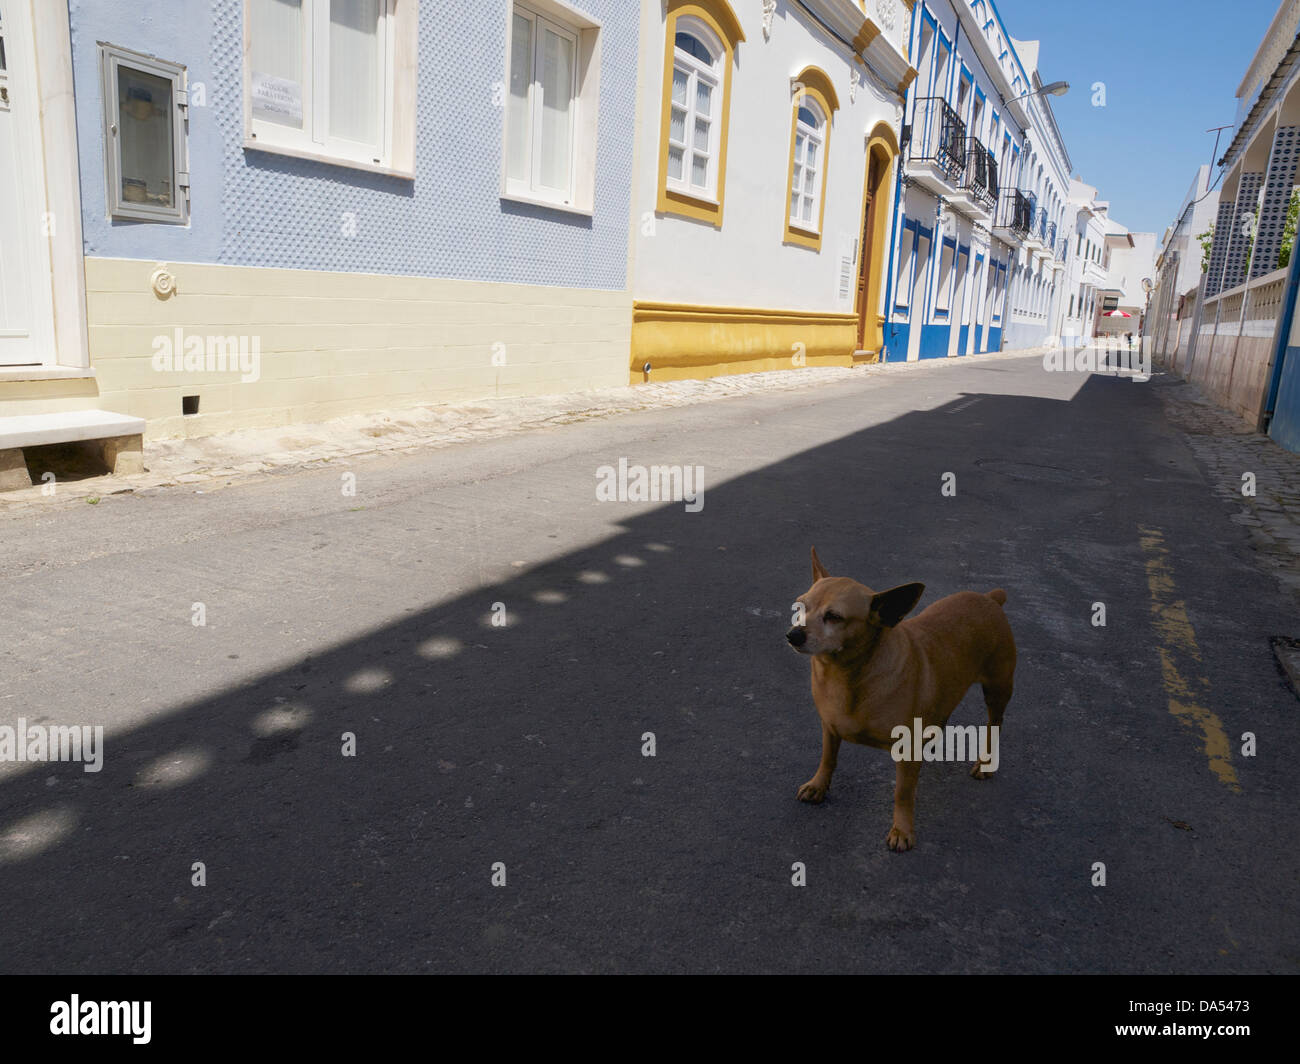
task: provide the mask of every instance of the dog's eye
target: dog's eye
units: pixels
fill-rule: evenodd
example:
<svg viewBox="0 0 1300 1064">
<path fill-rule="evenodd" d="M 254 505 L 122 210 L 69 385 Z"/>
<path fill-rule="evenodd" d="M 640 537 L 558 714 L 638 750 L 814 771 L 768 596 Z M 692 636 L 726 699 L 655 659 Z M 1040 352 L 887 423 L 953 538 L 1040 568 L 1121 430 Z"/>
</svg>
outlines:
<svg viewBox="0 0 1300 1064">
<path fill-rule="evenodd" d="M 844 618 L 833 611 L 828 610 L 823 615 L 823 620 L 828 623 L 840 623 Z"/>
</svg>

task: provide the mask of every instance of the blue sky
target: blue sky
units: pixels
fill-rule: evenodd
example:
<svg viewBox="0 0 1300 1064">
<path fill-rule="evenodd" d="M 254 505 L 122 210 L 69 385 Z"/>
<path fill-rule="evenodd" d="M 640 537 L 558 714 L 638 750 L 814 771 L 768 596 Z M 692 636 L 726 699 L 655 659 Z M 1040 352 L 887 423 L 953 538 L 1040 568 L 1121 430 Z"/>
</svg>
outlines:
<svg viewBox="0 0 1300 1064">
<path fill-rule="evenodd" d="M 1235 0 L 1229 5 L 1209 0 L 1049 0 L 994 0 L 1010 34 L 1017 39 L 1042 41 L 1039 62 L 1042 81 L 1066 80 L 1072 85 L 1068 95 L 1051 100 L 1076 175 L 1099 188 L 1099 197 L 1111 201 L 1110 215 L 1133 231 L 1164 233 L 1201 164 L 1210 162 L 1215 137 L 1204 130 L 1233 122 L 1236 110 L 1235 91 L 1278 6 L 1277 0 Z M 1092 84 L 1105 83 L 1106 107 L 1092 107 Z M 1232 131 L 1226 130 L 1217 155 L 1221 157 Z"/>
</svg>

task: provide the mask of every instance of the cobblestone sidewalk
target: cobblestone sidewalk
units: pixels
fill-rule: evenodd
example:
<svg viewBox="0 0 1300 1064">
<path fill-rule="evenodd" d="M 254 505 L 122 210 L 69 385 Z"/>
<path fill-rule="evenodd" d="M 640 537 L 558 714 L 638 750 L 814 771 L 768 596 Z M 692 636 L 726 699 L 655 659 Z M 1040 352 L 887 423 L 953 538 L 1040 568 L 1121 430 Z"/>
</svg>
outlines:
<svg viewBox="0 0 1300 1064">
<path fill-rule="evenodd" d="M 0 517 L 14 516 L 37 507 L 82 500 L 97 501 L 99 496 L 185 486 L 195 490 L 212 490 L 242 481 L 370 455 L 408 453 L 645 410 L 663 409 L 761 393 L 828 387 L 877 376 L 886 378 L 943 371 L 944 367 L 968 364 L 967 357 L 903 363 L 874 364 L 853 368 L 809 368 L 647 384 L 562 394 L 433 405 L 347 417 L 327 422 L 241 431 L 190 439 L 145 440 L 145 473 L 123 477 L 101 476 L 79 479 L 58 479 L 56 495 L 43 497 L 41 485 L 0 495 Z M 970 356 L 979 361 L 1041 355 L 1043 348 Z"/>
<path fill-rule="evenodd" d="M 1250 530 L 1253 548 L 1265 566 L 1273 570 L 1279 582 L 1300 601 L 1300 455 L 1287 451 L 1265 435 L 1254 431 L 1235 415 L 1212 403 L 1193 385 L 1165 373 L 1152 378 L 1170 423 L 1185 433 L 1192 450 L 1210 472 L 1216 493 L 1239 511 L 1230 518 Z M 1254 474 L 1254 495 L 1243 494 L 1244 475 Z"/>
</svg>

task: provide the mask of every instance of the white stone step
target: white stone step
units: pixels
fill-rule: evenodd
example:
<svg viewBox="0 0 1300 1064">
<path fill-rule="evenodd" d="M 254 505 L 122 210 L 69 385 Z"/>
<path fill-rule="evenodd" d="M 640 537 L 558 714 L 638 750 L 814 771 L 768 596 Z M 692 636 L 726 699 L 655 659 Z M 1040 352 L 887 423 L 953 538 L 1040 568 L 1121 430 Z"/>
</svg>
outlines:
<svg viewBox="0 0 1300 1064">
<path fill-rule="evenodd" d="M 53 444 L 98 441 L 103 459 L 110 471 L 116 474 L 137 473 L 143 471 L 142 436 L 145 426 L 145 419 L 102 410 L 83 410 L 0 417 L 0 492 L 21 489 L 32 485 L 22 449 Z"/>
<path fill-rule="evenodd" d="M 143 434 L 146 422 L 142 418 L 96 409 L 38 414 L 26 414 L 0 418 L 0 450 Z"/>
</svg>

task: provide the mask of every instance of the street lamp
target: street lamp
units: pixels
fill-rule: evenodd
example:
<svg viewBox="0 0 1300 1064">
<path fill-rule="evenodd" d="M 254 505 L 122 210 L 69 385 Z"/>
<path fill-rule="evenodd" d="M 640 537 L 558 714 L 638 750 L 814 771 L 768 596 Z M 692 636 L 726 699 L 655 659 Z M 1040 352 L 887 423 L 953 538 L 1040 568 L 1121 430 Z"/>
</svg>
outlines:
<svg viewBox="0 0 1300 1064">
<path fill-rule="evenodd" d="M 1016 102 L 1024 101 L 1032 97 L 1040 95 L 1064 96 L 1069 90 L 1069 83 L 1065 81 L 1055 81 L 1029 93 L 1025 93 L 1018 97 L 1014 98 Z M 1022 138 L 1024 138 L 1027 146 L 1028 129 L 1021 131 Z"/>
<path fill-rule="evenodd" d="M 1068 82 L 1064 81 L 1056 81 L 1043 86 L 1039 89 L 1029 93 L 1022 94 L 1018 99 L 1024 100 L 1033 96 L 1046 94 L 1059 97 L 1064 95 L 1068 92 L 1070 87 Z"/>
</svg>

